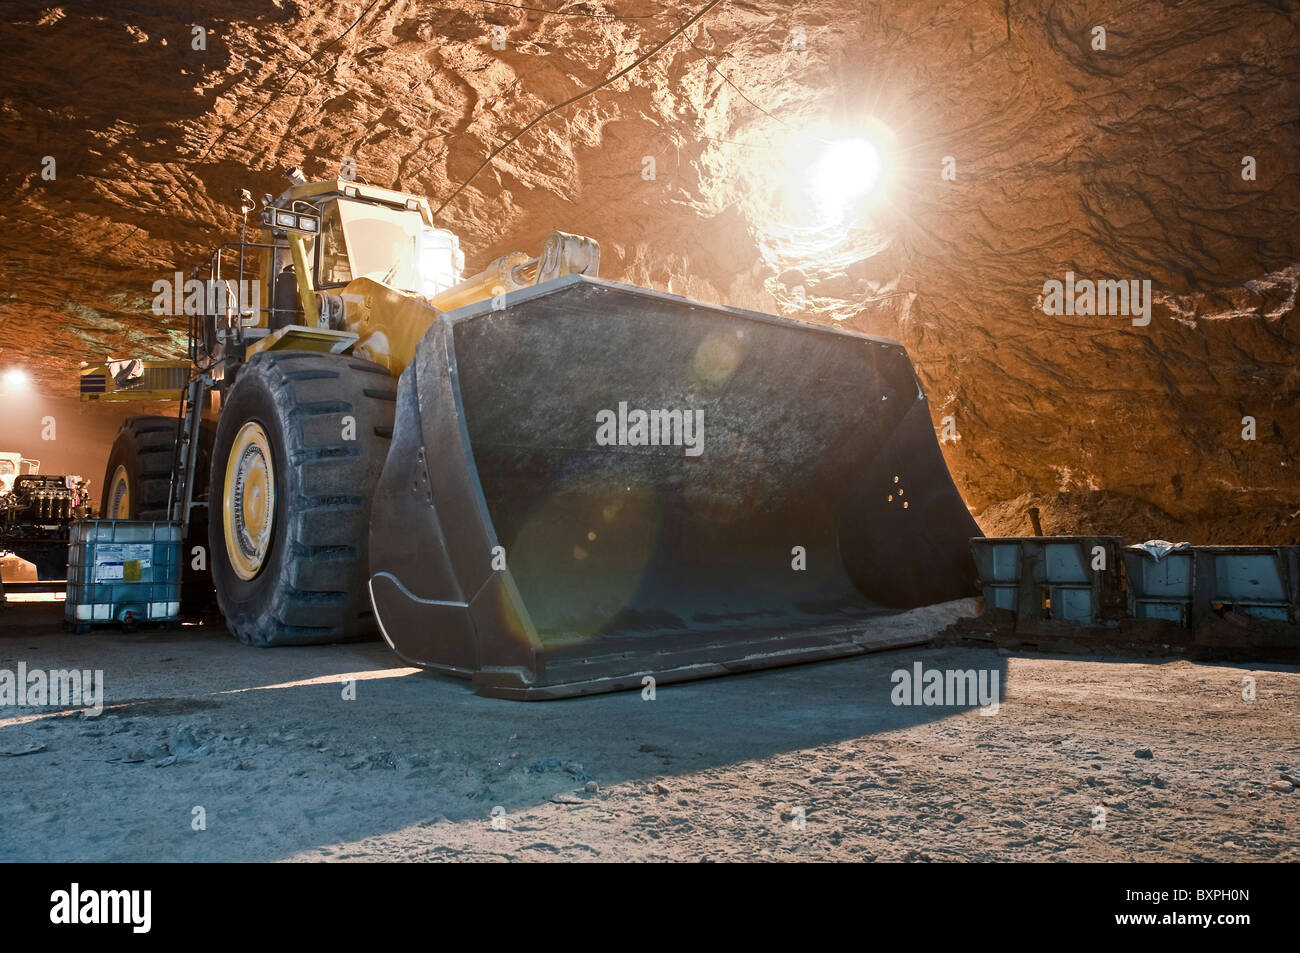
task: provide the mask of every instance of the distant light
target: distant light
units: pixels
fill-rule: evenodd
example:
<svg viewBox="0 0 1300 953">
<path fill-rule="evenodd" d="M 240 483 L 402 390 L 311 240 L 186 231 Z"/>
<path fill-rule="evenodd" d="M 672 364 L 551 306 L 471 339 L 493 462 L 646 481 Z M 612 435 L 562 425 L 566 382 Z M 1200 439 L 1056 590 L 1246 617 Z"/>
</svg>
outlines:
<svg viewBox="0 0 1300 953">
<path fill-rule="evenodd" d="M 30 378 L 26 370 L 15 367 L 6 370 L 0 379 L 3 383 L 4 389 L 9 392 L 14 392 L 27 389 L 30 383 Z"/>
<path fill-rule="evenodd" d="M 844 215 L 861 200 L 873 193 L 880 184 L 883 172 L 881 155 L 875 144 L 864 137 L 829 142 L 808 169 L 808 187 L 812 199 L 823 213 L 837 217 Z"/>
</svg>

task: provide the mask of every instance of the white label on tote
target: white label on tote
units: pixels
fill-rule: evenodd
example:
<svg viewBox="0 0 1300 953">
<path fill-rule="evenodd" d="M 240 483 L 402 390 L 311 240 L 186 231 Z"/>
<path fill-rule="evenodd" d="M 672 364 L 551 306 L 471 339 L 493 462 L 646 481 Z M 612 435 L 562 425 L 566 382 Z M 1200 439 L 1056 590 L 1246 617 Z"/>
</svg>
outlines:
<svg viewBox="0 0 1300 953">
<path fill-rule="evenodd" d="M 127 567 L 132 571 L 128 574 L 134 577 L 131 581 L 139 581 L 141 570 L 151 567 L 150 559 L 153 553 L 153 546 L 150 542 L 142 544 L 109 544 L 96 547 L 93 581 L 99 583 L 123 581 L 128 578 Z"/>
</svg>

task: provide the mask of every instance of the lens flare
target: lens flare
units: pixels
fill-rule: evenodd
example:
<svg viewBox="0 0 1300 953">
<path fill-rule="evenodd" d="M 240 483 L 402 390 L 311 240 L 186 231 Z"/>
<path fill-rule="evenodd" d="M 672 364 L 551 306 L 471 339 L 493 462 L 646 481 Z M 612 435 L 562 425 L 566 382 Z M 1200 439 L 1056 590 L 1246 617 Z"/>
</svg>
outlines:
<svg viewBox="0 0 1300 953">
<path fill-rule="evenodd" d="M 864 137 L 830 142 L 822 151 L 809 168 L 808 186 L 811 197 L 821 211 L 836 216 L 842 216 L 877 189 L 882 180 L 882 158 L 875 144 Z"/>
</svg>

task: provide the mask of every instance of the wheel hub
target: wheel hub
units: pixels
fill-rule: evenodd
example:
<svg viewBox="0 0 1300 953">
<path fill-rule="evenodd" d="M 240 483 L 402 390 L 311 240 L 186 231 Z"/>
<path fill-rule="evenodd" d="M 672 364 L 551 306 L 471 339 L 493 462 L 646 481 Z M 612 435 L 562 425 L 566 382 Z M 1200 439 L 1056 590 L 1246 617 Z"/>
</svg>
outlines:
<svg viewBox="0 0 1300 953">
<path fill-rule="evenodd" d="M 124 465 L 119 465 L 115 470 L 110 483 L 107 512 L 103 514 L 103 518 L 124 520 L 130 518 L 130 482 L 128 473 Z"/>
<path fill-rule="evenodd" d="M 235 438 L 228 457 L 222 506 L 224 535 L 230 563 L 239 579 L 250 580 L 260 572 L 270 548 L 275 511 L 275 480 L 270 441 L 261 425 L 251 421 L 242 426 Z"/>
</svg>

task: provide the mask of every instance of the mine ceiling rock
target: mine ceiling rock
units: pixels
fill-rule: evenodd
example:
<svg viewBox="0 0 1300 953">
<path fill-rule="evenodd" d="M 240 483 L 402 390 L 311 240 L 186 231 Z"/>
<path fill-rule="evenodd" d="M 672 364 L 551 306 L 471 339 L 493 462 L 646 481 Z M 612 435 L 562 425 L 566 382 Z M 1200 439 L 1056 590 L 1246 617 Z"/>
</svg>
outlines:
<svg viewBox="0 0 1300 953">
<path fill-rule="evenodd" d="M 1046 531 L 1185 534 L 1197 542 L 1300 542 L 1300 337 L 1295 304 L 1300 271 L 1299 15 L 1285 5 L 1230 2 L 1114 4 L 817 0 L 803 4 L 722 2 L 628 76 L 542 121 L 447 203 L 439 222 L 460 234 L 472 270 L 508 250 L 536 248 L 552 227 L 597 237 L 603 277 L 896 338 L 910 351 L 928 395 L 936 429 L 952 417 L 943 449 L 958 485 L 988 531 L 1027 532 L 1026 504 L 1040 503 Z M 238 189 L 278 193 L 292 164 L 313 178 L 336 174 L 345 156 L 370 183 L 426 193 L 437 207 L 497 146 L 545 109 L 595 85 L 678 28 L 702 4 L 570 2 L 565 17 L 482 3 L 159 0 L 148 4 L 9 3 L 0 30 L 6 65 L 1 80 L 0 363 L 30 366 L 44 394 L 72 397 L 79 360 L 173 354 L 185 342 L 183 321 L 149 314 L 152 282 L 196 262 L 238 228 Z M 796 220 L 783 185 L 791 138 L 821 128 L 852 128 L 871 117 L 892 132 L 888 198 L 861 218 L 820 228 Z M 1138 327 L 1126 316 L 1045 315 L 1043 282 L 1066 276 L 1151 281 L 1151 323 Z M 1243 417 L 1255 418 L 1255 440 L 1243 440 Z"/>
</svg>

